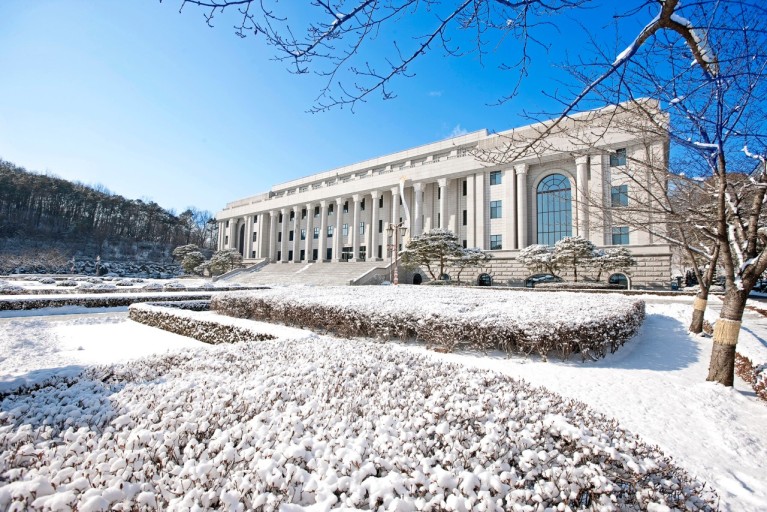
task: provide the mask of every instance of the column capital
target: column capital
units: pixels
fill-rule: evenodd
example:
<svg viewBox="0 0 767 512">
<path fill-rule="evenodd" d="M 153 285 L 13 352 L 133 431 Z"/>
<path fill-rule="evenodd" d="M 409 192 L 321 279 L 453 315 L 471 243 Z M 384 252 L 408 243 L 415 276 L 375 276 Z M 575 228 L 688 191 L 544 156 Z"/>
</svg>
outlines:
<svg viewBox="0 0 767 512">
<path fill-rule="evenodd" d="M 589 155 L 583 155 L 575 157 L 575 162 L 577 167 L 578 166 L 587 165 L 589 162 Z"/>
<path fill-rule="evenodd" d="M 320 200 L 319 202 L 322 209 L 326 208 L 327 204 L 327 200 Z"/>
<path fill-rule="evenodd" d="M 521 164 L 516 164 L 514 165 L 514 169 L 516 174 L 519 175 L 527 174 L 529 166 L 528 164 L 523 163 Z"/>
<path fill-rule="evenodd" d="M 293 211 L 297 213 L 300 211 L 301 206 L 299 205 L 293 205 L 292 208 Z"/>
<path fill-rule="evenodd" d="M 307 214 L 311 208 L 313 203 L 311 202 L 307 202 L 305 206 L 307 210 Z"/>
<path fill-rule="evenodd" d="M 440 188 L 448 186 L 447 185 L 447 178 L 441 178 L 437 180 L 438 185 Z"/>
<path fill-rule="evenodd" d="M 287 207 L 284 207 L 280 209 L 280 214 L 281 212 L 284 216 L 286 214 L 288 210 Z"/>
<path fill-rule="evenodd" d="M 380 191 L 376 190 L 374 190 L 370 192 L 372 199 L 378 199 L 380 195 Z"/>
<path fill-rule="evenodd" d="M 336 205 L 340 208 L 343 204 L 345 202 L 344 198 L 340 197 L 337 197 L 335 200 Z"/>
<path fill-rule="evenodd" d="M 416 192 L 420 192 L 423 190 L 423 186 L 424 186 L 423 182 L 413 182 L 412 186 L 413 188 Z"/>
<path fill-rule="evenodd" d="M 394 195 L 398 195 L 399 193 L 399 186 L 395 186 L 391 188 L 391 193 Z"/>
<path fill-rule="evenodd" d="M 352 198 L 355 203 L 359 203 L 361 199 L 361 194 L 353 194 Z"/>
</svg>

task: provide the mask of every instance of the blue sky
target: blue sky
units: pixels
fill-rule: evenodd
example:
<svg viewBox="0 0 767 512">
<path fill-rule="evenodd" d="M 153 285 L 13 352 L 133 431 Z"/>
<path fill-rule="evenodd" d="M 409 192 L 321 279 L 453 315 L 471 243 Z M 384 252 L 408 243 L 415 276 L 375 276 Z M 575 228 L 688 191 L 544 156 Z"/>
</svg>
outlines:
<svg viewBox="0 0 767 512">
<path fill-rule="evenodd" d="M 397 80 L 391 85 L 399 97 L 385 102 L 375 95 L 351 112 L 348 108 L 317 114 L 308 114 L 322 82 L 315 76 L 289 74 L 284 64 L 272 61 L 273 51 L 256 38 L 239 39 L 233 32 L 231 19 L 220 17 L 213 30 L 205 25 L 201 11 L 189 7 L 179 14 L 177 0 L 96 1 L 92 0 L 3 0 L 0 4 L 0 157 L 30 170 L 50 172 L 67 179 L 102 185 L 128 198 L 148 198 L 178 212 L 191 205 L 216 212 L 230 201 L 265 191 L 277 183 L 482 128 L 501 130 L 524 124 L 521 111 L 551 111 L 556 107 L 542 92 L 561 88 L 569 75 L 558 67 L 567 55 L 576 56 L 588 46 L 583 27 L 570 20 L 558 17 L 556 27 L 547 27 L 543 35 L 553 43 L 549 53 L 536 47 L 534 64 L 519 97 L 501 106 L 490 106 L 512 88 L 516 76 L 496 69 L 499 62 L 513 52 L 515 43 L 507 41 L 481 65 L 477 57 L 447 58 L 438 49 L 413 65 L 414 78 Z M 607 45 L 619 45 L 608 23 L 613 7 L 585 12 L 579 19 Z M 399 31 L 420 22 L 416 17 L 398 26 Z"/>
</svg>

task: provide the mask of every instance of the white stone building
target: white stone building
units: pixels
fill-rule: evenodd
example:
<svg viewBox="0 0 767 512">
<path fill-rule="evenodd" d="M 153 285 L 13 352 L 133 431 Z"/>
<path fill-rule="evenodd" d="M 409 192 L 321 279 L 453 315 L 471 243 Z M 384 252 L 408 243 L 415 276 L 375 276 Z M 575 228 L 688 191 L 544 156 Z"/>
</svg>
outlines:
<svg viewBox="0 0 767 512">
<path fill-rule="evenodd" d="M 671 249 L 657 236 L 664 220 L 645 211 L 647 230 L 612 222 L 610 213 L 613 208 L 627 208 L 629 201 L 649 200 L 655 183 L 650 168 L 665 168 L 669 146 L 666 138 L 650 136 L 634 127 L 627 110 L 611 108 L 579 114 L 554 127 L 548 122 L 493 134 L 483 130 L 326 171 L 274 186 L 270 191 L 229 203 L 216 217 L 219 224 L 218 248 L 240 250 L 246 265 L 261 262 L 342 264 L 347 261 L 378 261 L 388 265 L 386 226 L 402 222 L 408 229 L 406 239 L 438 226 L 454 231 L 467 247 L 479 247 L 493 252 L 492 268 L 484 269 L 498 282 L 520 282 L 530 273 L 516 261 L 516 251 L 533 243 L 552 244 L 564 236 L 581 235 L 599 246 L 628 245 L 640 264 L 630 273 L 634 286 L 669 286 Z"/>
</svg>

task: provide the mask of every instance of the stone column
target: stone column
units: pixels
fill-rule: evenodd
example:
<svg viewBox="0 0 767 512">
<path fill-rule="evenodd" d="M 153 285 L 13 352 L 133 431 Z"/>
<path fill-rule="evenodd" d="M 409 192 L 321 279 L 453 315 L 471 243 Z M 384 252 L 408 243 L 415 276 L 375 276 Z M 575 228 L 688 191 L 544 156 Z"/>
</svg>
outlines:
<svg viewBox="0 0 767 512">
<path fill-rule="evenodd" d="M 518 248 L 517 231 L 517 214 L 515 206 L 515 174 L 514 169 L 510 168 L 503 171 L 503 212 L 505 228 L 503 234 L 503 243 L 505 248 L 512 249 Z"/>
<path fill-rule="evenodd" d="M 253 239 L 254 225 L 253 214 L 246 216 L 246 224 L 245 239 L 244 241 L 245 247 L 243 259 L 248 259 L 252 258 L 253 244 Z"/>
<path fill-rule="evenodd" d="M 217 250 L 224 250 L 225 225 L 225 221 L 218 222 L 217 245 Z"/>
<path fill-rule="evenodd" d="M 369 240 L 367 252 L 367 259 L 374 262 L 377 258 L 378 234 L 378 203 L 380 195 L 379 191 L 371 191 L 371 220 L 369 232 L 367 239 Z"/>
<path fill-rule="evenodd" d="M 273 210 L 269 212 L 270 218 L 270 235 L 268 243 L 269 245 L 269 256 L 270 262 L 276 262 L 277 244 L 277 225 L 278 215 L 277 211 Z"/>
<path fill-rule="evenodd" d="M 473 174 L 466 177 L 467 185 L 466 207 L 467 213 L 467 227 L 466 225 L 467 243 L 467 247 L 478 247 L 481 245 L 476 242 L 475 220 L 476 216 L 475 207 L 476 209 L 475 200 L 475 178 Z"/>
<path fill-rule="evenodd" d="M 528 189 L 527 184 L 527 178 L 528 164 L 518 164 L 513 167 L 516 174 L 517 212 L 517 232 L 518 248 L 523 248 L 528 246 L 528 219 L 527 196 Z"/>
<path fill-rule="evenodd" d="M 421 235 L 423 231 L 423 189 L 424 187 L 422 182 L 413 183 L 414 205 L 414 214 L 412 236 L 413 237 Z"/>
<path fill-rule="evenodd" d="M 447 178 L 442 178 L 438 180 L 439 192 L 439 223 L 438 228 L 445 229 L 448 224 L 447 209 Z"/>
<path fill-rule="evenodd" d="M 280 262 L 288 262 L 288 228 L 287 230 L 289 222 L 288 217 L 288 209 L 283 207 L 280 211 L 282 216 L 281 239 L 280 247 L 281 255 Z"/>
<path fill-rule="evenodd" d="M 307 203 L 305 206 L 307 212 L 306 225 L 305 229 L 306 231 L 305 246 L 304 250 L 306 259 L 307 262 L 312 261 L 313 237 L 313 221 L 314 207 L 312 203 Z"/>
<path fill-rule="evenodd" d="M 485 183 L 485 173 L 483 171 L 475 174 L 475 236 L 476 246 L 485 250 L 489 250 L 489 240 L 485 228 L 486 220 L 489 216 L 489 203 L 485 201 L 486 196 Z"/>
<path fill-rule="evenodd" d="M 391 211 L 390 222 L 395 225 L 399 223 L 400 211 L 400 195 L 399 186 L 391 187 Z"/>
<path fill-rule="evenodd" d="M 260 259 L 264 258 L 264 240 L 269 239 L 265 234 L 265 222 L 266 212 L 259 212 L 258 217 L 256 224 L 255 229 L 257 233 L 256 240 L 256 257 Z"/>
<path fill-rule="evenodd" d="M 588 174 L 589 156 L 580 156 L 575 158 L 576 166 L 576 179 L 577 201 L 577 234 L 585 239 L 589 239 L 588 184 Z"/>
<path fill-rule="evenodd" d="M 292 207 L 294 217 L 293 228 L 293 262 L 300 263 L 300 216 L 301 210 L 300 206 L 297 205 Z"/>
<path fill-rule="evenodd" d="M 344 199 L 339 197 L 335 199 L 335 205 L 336 225 L 333 240 L 333 245 L 332 258 L 339 263 L 341 260 L 341 252 L 343 245 L 343 235 L 342 231 L 343 217 L 342 206 L 343 208 Z"/>
<path fill-rule="evenodd" d="M 229 241 L 228 248 L 231 249 L 237 249 L 237 242 L 236 238 L 237 232 L 236 228 L 238 219 L 233 218 L 229 220 L 228 237 Z"/>
<path fill-rule="evenodd" d="M 320 200 L 320 230 L 318 244 L 318 261 L 322 262 L 325 261 L 327 242 L 327 219 L 328 215 L 327 210 L 327 200 Z"/>
<path fill-rule="evenodd" d="M 353 201 L 353 212 L 352 235 L 352 261 L 358 261 L 359 257 L 359 250 L 360 240 L 358 224 L 359 224 L 361 195 L 355 193 L 352 197 Z"/>
</svg>

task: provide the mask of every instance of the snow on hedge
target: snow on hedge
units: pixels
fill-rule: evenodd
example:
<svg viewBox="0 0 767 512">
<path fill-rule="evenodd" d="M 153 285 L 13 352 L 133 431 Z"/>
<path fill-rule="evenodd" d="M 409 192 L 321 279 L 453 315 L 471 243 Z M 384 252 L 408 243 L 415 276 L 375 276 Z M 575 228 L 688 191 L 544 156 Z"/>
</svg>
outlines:
<svg viewBox="0 0 767 512">
<path fill-rule="evenodd" d="M 636 333 L 644 318 L 644 302 L 638 299 L 614 295 L 609 296 L 561 292 L 539 294 L 501 290 L 484 290 L 447 287 L 332 287 L 312 288 L 309 293 L 306 288 L 287 288 L 222 294 L 211 299 L 211 309 L 231 316 L 283 323 L 287 325 L 317 329 L 348 337 L 419 339 L 448 351 L 461 344 L 481 350 L 500 349 L 508 352 L 537 353 L 544 357 L 555 353 L 566 359 L 571 353 L 579 353 L 583 359 L 603 357 L 607 352 L 613 352 Z"/>
<path fill-rule="evenodd" d="M 306 341 L 281 340 L 229 345 L 146 359 L 129 365 L 93 367 L 73 381 L 55 383 L 25 394 L 3 397 L 0 412 L 0 508 L 11 510 L 188 510 L 193 509 L 292 511 L 336 508 L 394 510 L 525 510 L 594 508 L 599 510 L 656 509 L 714 510 L 716 493 L 689 476 L 662 453 L 584 405 L 494 372 L 463 368 L 385 345 L 362 341 L 351 343 L 314 336 Z"/>
</svg>

